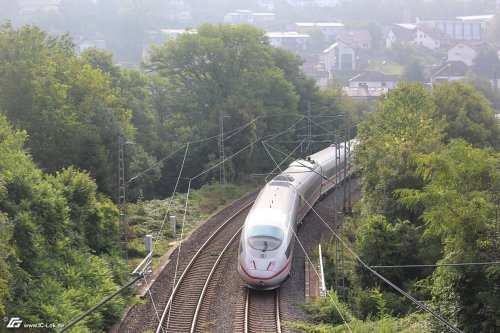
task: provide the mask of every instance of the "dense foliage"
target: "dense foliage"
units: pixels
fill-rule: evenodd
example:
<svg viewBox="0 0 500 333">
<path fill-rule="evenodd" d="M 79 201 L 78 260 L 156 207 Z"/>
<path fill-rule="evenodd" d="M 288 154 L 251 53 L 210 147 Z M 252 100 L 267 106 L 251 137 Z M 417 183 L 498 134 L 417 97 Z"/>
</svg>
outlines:
<svg viewBox="0 0 500 333">
<path fill-rule="evenodd" d="M 246 179 L 250 173 L 268 171 L 273 168 L 274 164 L 259 141 L 283 132 L 279 140 L 296 140 L 299 135 L 307 133 L 302 127 L 306 122 L 299 123 L 297 131 L 292 125 L 298 122 L 307 110 L 310 101 L 313 116 L 351 113 L 354 106 L 337 92 L 333 93 L 329 90 L 320 93 L 311 80 L 306 79 L 299 69 L 300 60 L 290 53 L 270 46 L 264 31 L 246 25 L 236 26 L 207 24 L 200 27 L 196 34 L 186 33 L 160 47 L 153 47 L 147 69 L 154 73 L 155 93 L 155 105 L 159 107 L 158 111 L 173 150 L 184 142 L 218 136 L 220 118 L 224 116 L 224 132 L 226 132 L 225 151 L 226 156 L 237 155 L 226 163 L 229 177 L 236 180 Z M 209 140 L 190 145 L 190 155 L 186 161 L 186 166 L 193 176 L 218 162 L 219 150 L 215 140 Z M 215 177 L 217 172 L 211 172 L 196 180 L 195 185 Z M 331 131 L 342 126 L 343 121 L 326 125 Z M 284 151 L 293 149 L 292 145 L 276 144 L 278 148 Z M 177 172 L 178 168 L 165 171 L 163 179 L 168 179 L 166 172 Z M 168 100 L 167 104 L 160 103 Z"/>
<path fill-rule="evenodd" d="M 465 83 L 455 82 L 434 86 L 430 92 L 420 84 L 403 83 L 379 101 L 375 115 L 360 124 L 358 135 L 359 144 L 356 148 L 356 160 L 360 171 L 364 199 L 356 210 L 356 217 L 346 220 L 355 222 L 356 234 L 348 233 L 348 239 L 361 259 L 369 266 L 384 265 L 424 265 L 498 262 L 500 258 L 500 225 L 498 221 L 500 182 L 500 156 L 498 152 L 499 126 L 485 97 Z M 379 268 L 379 272 L 395 284 L 430 306 L 437 312 L 465 332 L 494 332 L 498 330 L 500 277 L 498 264 L 430 267 L 398 268 Z M 348 263 L 347 283 L 350 292 L 347 312 L 357 318 L 372 321 L 372 327 L 380 324 L 380 302 L 384 301 L 385 315 L 402 317 L 415 311 L 416 307 L 352 258 Z M 438 332 L 445 331 L 446 327 L 429 317 L 417 320 L 427 328 L 421 331 Z M 384 325 L 386 332 L 403 331 L 403 327 L 389 329 Z M 330 320 L 326 323 L 338 325 L 342 322 Z M 349 322 L 357 332 L 357 321 Z"/>
<path fill-rule="evenodd" d="M 75 165 L 90 172 L 97 181 L 101 190 L 109 194 L 114 192 L 116 183 L 117 147 L 118 137 L 122 136 L 129 140 L 133 140 L 135 130 L 131 122 L 132 112 L 126 103 L 130 99 L 122 96 L 121 89 L 110 84 L 110 75 L 77 56 L 72 49 L 74 43 L 66 36 L 56 37 L 49 35 L 35 27 L 27 26 L 15 31 L 10 25 L 2 25 L 0 31 L 0 108 L 14 126 L 25 130 L 30 134 L 26 144 L 37 164 L 47 171 L 53 173 L 63 168 Z M 134 172 L 134 164 L 142 168 L 141 161 L 151 162 L 151 158 L 146 154 L 130 154 L 127 159 L 130 171 Z"/>
<path fill-rule="evenodd" d="M 32 25 L 16 29 L 7 23 L 0 28 L 0 212 L 0 316 L 20 317 L 26 322 L 68 323 L 125 283 L 128 266 L 118 257 L 118 209 L 109 198 L 117 193 L 118 137 L 124 138 L 127 199 L 140 201 L 129 205 L 129 227 L 131 264 L 144 253 L 139 237 L 156 231 L 164 221 L 165 201 L 147 202 L 143 200 L 170 195 L 185 157 L 184 171 L 178 191 L 187 189 L 185 179 L 200 174 L 191 185 L 201 187 L 217 176 L 219 117 L 224 114 L 225 156 L 237 155 L 226 162 L 228 180 L 247 180 L 252 173 L 271 170 L 275 165 L 261 141 L 283 131 L 279 139 L 293 143 L 268 143 L 279 150 L 273 158 L 281 160 L 300 144 L 307 129 L 307 122 L 298 123 L 310 106 L 313 116 L 355 115 L 353 104 L 334 90 L 320 91 L 299 72 L 300 59 L 291 53 L 271 47 L 262 31 L 248 26 L 203 26 L 196 35 L 187 34 L 152 51 L 146 74 L 114 65 L 111 53 L 90 49 L 77 56 L 73 49 L 73 41 L 67 36 L 53 36 Z M 82 322 L 74 331 L 95 332 L 107 330 L 127 303 L 126 297 L 118 297 Z M 200 205 L 188 222 L 193 225 L 220 204 L 240 193 L 230 186 L 222 199 L 217 185 L 193 193 L 193 203 Z M 343 121 L 327 121 L 310 125 L 334 131 L 343 126 Z M 172 231 L 167 228 L 160 236 L 164 250 Z M 336 137 L 328 134 L 319 139 L 332 141 Z M 201 172 L 212 166 L 212 172 Z"/>
<path fill-rule="evenodd" d="M 2 241 L 0 247 L 0 264 L 2 271 L 0 282 L 0 316 L 21 317 L 26 322 L 67 323 L 69 318 L 75 318 L 95 304 L 95 300 L 103 298 L 120 287 L 126 278 L 124 264 L 113 255 L 116 249 L 117 209 L 110 200 L 97 193 L 97 186 L 88 173 L 78 171 L 71 167 L 52 175 L 43 174 L 23 147 L 27 137 L 26 132 L 13 130 L 4 116 L 0 116 L 0 212 L 0 228 Z M 81 323 L 77 328 L 78 332 L 103 330 L 119 316 L 126 300 L 120 296 Z"/>
</svg>

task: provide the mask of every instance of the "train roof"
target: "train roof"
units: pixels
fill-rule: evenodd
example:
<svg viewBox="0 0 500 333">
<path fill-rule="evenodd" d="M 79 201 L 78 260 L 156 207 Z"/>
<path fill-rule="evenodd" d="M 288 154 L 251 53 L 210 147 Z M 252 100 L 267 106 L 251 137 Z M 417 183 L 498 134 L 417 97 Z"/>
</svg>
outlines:
<svg viewBox="0 0 500 333">
<path fill-rule="evenodd" d="M 285 217 L 290 213 L 296 194 L 294 188 L 287 181 L 272 180 L 261 190 L 249 215 L 255 210 L 270 210 L 277 211 Z"/>
</svg>

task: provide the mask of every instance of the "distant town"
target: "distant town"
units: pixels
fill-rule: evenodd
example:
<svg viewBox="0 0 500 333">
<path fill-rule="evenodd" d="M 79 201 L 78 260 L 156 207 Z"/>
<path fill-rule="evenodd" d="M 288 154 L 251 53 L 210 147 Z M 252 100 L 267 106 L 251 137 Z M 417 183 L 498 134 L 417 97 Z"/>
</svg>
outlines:
<svg viewBox="0 0 500 333">
<path fill-rule="evenodd" d="M 209 23 L 249 24 L 265 30 L 271 45 L 292 51 L 303 59 L 302 72 L 313 79 L 320 88 L 341 86 L 345 94 L 356 99 L 366 100 L 370 103 L 397 86 L 399 80 L 418 81 L 428 84 L 461 80 L 473 74 L 490 81 L 493 87 L 497 89 L 500 72 L 499 47 L 496 42 L 500 29 L 500 18 L 496 13 L 500 6 L 500 0 L 481 2 L 481 12 L 474 15 L 446 17 L 419 17 L 403 5 L 398 11 L 399 21 L 380 23 L 375 16 L 372 21 L 336 19 L 326 20 L 294 20 L 290 12 L 324 13 L 336 13 L 340 8 L 353 1 L 331 0 L 260 0 L 243 2 L 253 9 L 235 7 L 231 11 L 213 13 L 205 18 Z M 195 1 L 179 0 L 156 1 L 158 13 L 153 20 L 158 27 L 148 30 L 142 38 L 137 38 L 142 44 L 142 50 L 131 56 L 121 56 L 120 48 L 107 38 L 106 33 L 81 29 L 75 38 L 77 51 L 81 52 L 90 47 L 114 52 L 116 63 L 126 67 L 139 67 L 140 61 L 146 60 L 152 45 L 159 45 L 184 33 L 196 33 L 196 24 L 200 25 L 203 21 Z M 67 15 L 69 1 L 59 0 L 19 0 L 14 7 L 21 22 L 45 23 L 54 28 L 53 18 Z M 102 0 L 89 0 L 87 6 L 102 6 Z M 307 15 L 311 17 L 324 17 L 329 15 Z M 54 30 L 65 28 L 63 23 Z M 422 1 L 422 6 L 433 1 Z M 126 43 L 132 43 L 133 38 L 128 38 Z"/>
</svg>

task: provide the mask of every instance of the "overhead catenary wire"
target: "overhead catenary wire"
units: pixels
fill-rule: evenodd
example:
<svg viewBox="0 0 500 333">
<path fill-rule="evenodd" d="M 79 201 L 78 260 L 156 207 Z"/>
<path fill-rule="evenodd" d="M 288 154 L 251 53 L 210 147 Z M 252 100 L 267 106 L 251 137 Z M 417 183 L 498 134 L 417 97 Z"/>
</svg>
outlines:
<svg viewBox="0 0 500 333">
<path fill-rule="evenodd" d="M 428 313 L 436 319 L 455 332 L 462 333 L 462 331 L 442 317 L 437 313 L 428 307 L 400 288 L 376 271 L 366 264 L 345 242 L 324 220 L 321 216 L 305 199 L 299 192 L 297 192 L 310 208 L 320 219 L 333 234 L 342 244 L 362 265 L 365 268 L 382 280 L 394 289 L 410 300 L 423 310 Z"/>
<path fill-rule="evenodd" d="M 320 276 L 311 260 L 304 247 L 300 241 L 298 237 L 298 236 L 293 228 L 292 227 L 292 231 L 300 246 L 303 252 L 307 259 L 311 264 L 311 266 L 318 277 L 320 277 Z M 339 314 L 345 326 L 347 327 L 348 331 L 352 333 L 352 331 L 345 318 L 335 302 L 333 302 L 333 304 L 336 310 Z M 267 149 L 266 147 L 266 150 L 269 155 L 276 165 L 276 167 L 272 172 L 278 168 L 282 173 L 281 164 L 289 158 L 289 155 L 285 157 L 283 161 L 278 165 L 275 160 Z M 294 189 L 298 194 L 298 192 L 294 187 Z M 274 149 L 275 148 L 269 145 L 270 147 Z M 281 154 L 282 152 L 278 150 Z M 267 181 L 267 176 L 266 179 Z"/>
<path fill-rule="evenodd" d="M 179 246 L 177 252 L 177 256 L 174 277 L 173 282 L 174 288 L 177 278 L 177 273 L 179 260 L 182 246 L 185 224 L 190 192 L 191 186 L 192 181 L 215 168 L 226 161 L 231 159 L 236 156 L 249 147 L 260 141 L 264 138 L 269 138 L 267 137 L 275 138 L 285 133 L 292 131 L 294 128 L 304 117 L 301 117 L 298 121 L 293 124 L 283 131 L 276 134 L 272 134 L 260 137 L 230 156 L 225 158 L 224 160 L 189 179 L 188 189 L 186 195 L 184 211 L 181 229 L 181 236 L 179 242 Z M 163 330 L 163 327 L 160 326 L 161 332 L 168 331 L 168 327 L 170 319 L 171 309 L 170 307 L 167 314 L 167 321 L 166 330 Z M 180 172 L 178 179 L 180 179 Z M 166 315 L 164 314 L 162 318 Z"/>
<path fill-rule="evenodd" d="M 495 265 L 500 265 L 500 261 L 494 261 L 492 262 L 473 262 L 455 263 L 451 263 L 429 264 L 421 264 L 399 265 L 373 265 L 369 267 L 373 268 L 416 268 L 439 267 L 445 267 L 462 266 Z"/>
<path fill-rule="evenodd" d="M 396 290 L 409 299 L 422 309 L 430 314 L 435 318 L 445 325 L 449 328 L 456 332 L 463 332 L 435 312 L 409 294 L 404 291 L 386 278 L 365 263 L 345 242 L 324 220 L 321 216 L 309 203 L 302 195 L 300 192 L 296 191 L 296 192 L 304 201 L 309 207 L 320 219 L 326 226 L 342 244 L 365 268 L 385 282 L 390 286 Z M 316 171 L 307 167 L 308 171 L 304 171 L 307 172 Z M 273 147 L 276 150 L 282 154 L 285 155 L 284 153 Z"/>
</svg>

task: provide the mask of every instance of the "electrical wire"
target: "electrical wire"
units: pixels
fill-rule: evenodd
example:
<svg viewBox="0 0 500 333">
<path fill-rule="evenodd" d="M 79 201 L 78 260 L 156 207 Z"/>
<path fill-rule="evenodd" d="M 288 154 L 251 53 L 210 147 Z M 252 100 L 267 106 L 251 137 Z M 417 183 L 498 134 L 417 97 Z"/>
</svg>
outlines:
<svg viewBox="0 0 500 333">
<path fill-rule="evenodd" d="M 222 161 L 208 169 L 189 179 L 188 189 L 186 195 L 186 199 L 181 230 L 181 234 L 179 242 L 179 246 L 177 250 L 177 257 L 173 282 L 173 286 L 174 290 L 177 277 L 179 260 L 181 252 L 182 247 L 185 224 L 190 192 L 191 186 L 191 182 L 202 175 L 228 160 L 232 159 L 232 158 L 260 140 L 265 137 L 270 137 L 275 138 L 294 129 L 294 126 L 300 122 L 304 117 L 301 117 L 298 121 L 289 127 L 285 130 L 275 135 L 270 135 L 264 136 L 258 139 L 253 141 L 248 145 L 243 148 L 239 151 L 232 155 L 226 158 Z M 167 323 L 166 330 L 168 333 L 168 328 L 170 317 L 171 311 L 170 307 L 167 316 Z M 183 166 L 187 153 L 188 143 L 183 162 Z M 178 177 L 178 181 L 181 177 L 182 167 Z M 163 327 L 160 327 L 163 333 Z"/>
<path fill-rule="evenodd" d="M 449 328 L 456 332 L 463 332 L 449 322 L 434 311 L 426 306 L 422 303 L 409 294 L 404 291 L 397 286 L 365 263 L 344 241 L 324 220 L 295 187 L 293 187 L 298 195 L 300 196 L 309 207 L 321 220 L 326 226 L 342 244 L 362 265 L 372 273 L 381 279 L 393 288 L 409 299 L 422 309 L 430 314 L 444 324 Z M 315 170 L 308 168 L 308 172 L 315 171 Z M 278 151 L 278 149 L 274 149 Z M 283 152 L 279 152 L 283 154 Z M 274 160 L 275 159 L 271 157 Z"/>
<path fill-rule="evenodd" d="M 320 278 L 320 274 L 318 273 L 304 247 L 300 241 L 294 229 L 292 227 L 292 231 L 299 244 L 303 251 L 307 259 L 311 264 L 311 266 L 315 272 L 315 274 Z M 351 329 L 340 310 L 335 302 L 333 302 L 333 304 L 342 319 L 344 324 L 351 333 L 353 333 Z M 289 155 L 279 164 L 277 163 L 267 148 L 266 149 L 266 150 L 271 158 L 274 162 L 276 164 L 276 168 L 271 171 L 272 172 L 278 168 L 282 173 L 281 164 L 288 159 Z M 275 148 L 270 145 L 268 145 L 272 148 L 276 150 Z M 285 154 L 278 150 L 281 154 L 287 155 Z M 298 194 L 298 192 L 294 187 L 294 189 Z M 266 145 L 263 141 L 264 146 Z M 295 151 L 298 147 L 294 150 Z"/>
<path fill-rule="evenodd" d="M 415 268 L 436 267 L 442 267 L 463 266 L 488 265 L 500 265 L 500 261 L 495 261 L 493 262 L 476 262 L 458 263 L 454 263 L 432 264 L 425 264 L 403 265 L 381 265 L 369 266 L 372 268 Z"/>
<path fill-rule="evenodd" d="M 333 234 L 342 244 L 365 268 L 385 282 L 394 289 L 409 299 L 419 307 L 430 314 L 435 318 L 452 330 L 459 333 L 463 332 L 460 330 L 438 314 L 434 311 L 426 306 L 421 302 L 417 300 L 412 296 L 407 293 L 376 271 L 366 264 L 345 242 L 324 220 L 317 212 L 305 199 L 298 191 L 296 191 L 298 194 L 306 203 L 310 208 L 320 219 Z"/>
</svg>

